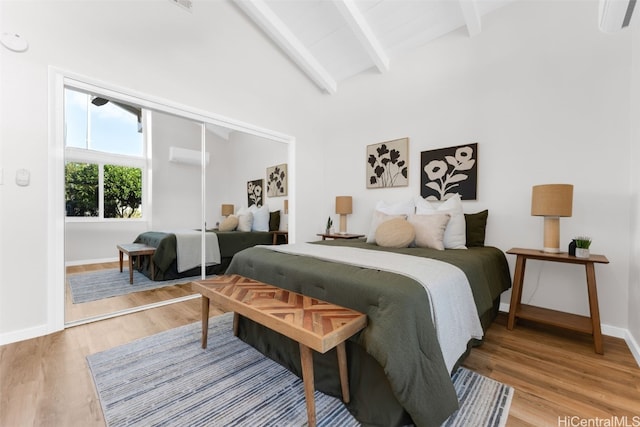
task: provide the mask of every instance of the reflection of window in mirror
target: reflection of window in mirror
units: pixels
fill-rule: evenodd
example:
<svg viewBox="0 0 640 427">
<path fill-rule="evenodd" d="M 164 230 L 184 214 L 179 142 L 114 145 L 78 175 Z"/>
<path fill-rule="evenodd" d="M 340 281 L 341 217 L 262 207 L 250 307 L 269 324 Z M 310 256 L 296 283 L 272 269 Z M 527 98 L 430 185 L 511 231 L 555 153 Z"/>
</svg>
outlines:
<svg viewBox="0 0 640 427">
<path fill-rule="evenodd" d="M 141 109 L 124 103 L 65 88 L 65 200 L 67 217 L 100 219 L 109 218 L 143 218 L 143 177 L 146 172 L 144 133 Z"/>
</svg>

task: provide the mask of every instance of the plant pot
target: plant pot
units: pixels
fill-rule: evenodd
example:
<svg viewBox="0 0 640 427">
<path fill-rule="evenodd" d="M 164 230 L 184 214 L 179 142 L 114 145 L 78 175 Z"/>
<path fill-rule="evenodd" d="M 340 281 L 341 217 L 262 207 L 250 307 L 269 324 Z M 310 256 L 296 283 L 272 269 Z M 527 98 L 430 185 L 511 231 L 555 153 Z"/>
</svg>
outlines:
<svg viewBox="0 0 640 427">
<path fill-rule="evenodd" d="M 581 248 L 576 248 L 575 256 L 579 258 L 589 258 L 590 254 L 590 253 L 589 249 Z"/>
</svg>

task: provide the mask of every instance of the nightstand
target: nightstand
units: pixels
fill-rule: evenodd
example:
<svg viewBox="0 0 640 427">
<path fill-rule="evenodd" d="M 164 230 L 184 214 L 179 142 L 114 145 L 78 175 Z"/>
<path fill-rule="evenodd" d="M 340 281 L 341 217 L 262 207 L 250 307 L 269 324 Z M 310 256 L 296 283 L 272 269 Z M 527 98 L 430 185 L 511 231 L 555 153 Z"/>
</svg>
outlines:
<svg viewBox="0 0 640 427">
<path fill-rule="evenodd" d="M 364 237 L 364 235 L 362 234 L 349 234 L 347 233 L 343 234 L 337 233 L 329 234 L 325 233 L 323 234 L 317 234 L 317 236 L 321 236 L 323 241 L 324 240 L 328 239 L 326 238 L 333 239 L 354 239 Z"/>
<path fill-rule="evenodd" d="M 610 263 L 604 255 L 592 255 L 588 258 L 580 258 L 563 253 L 548 253 L 535 249 L 513 248 L 506 253 L 517 255 L 507 329 L 513 330 L 517 318 L 525 319 L 571 330 L 589 334 L 593 336 L 595 352 L 603 355 L 603 346 L 599 312 L 594 263 Z M 527 259 L 584 265 L 586 269 L 587 286 L 590 312 L 590 316 L 582 316 L 529 305 L 521 304 L 522 289 Z"/>
</svg>

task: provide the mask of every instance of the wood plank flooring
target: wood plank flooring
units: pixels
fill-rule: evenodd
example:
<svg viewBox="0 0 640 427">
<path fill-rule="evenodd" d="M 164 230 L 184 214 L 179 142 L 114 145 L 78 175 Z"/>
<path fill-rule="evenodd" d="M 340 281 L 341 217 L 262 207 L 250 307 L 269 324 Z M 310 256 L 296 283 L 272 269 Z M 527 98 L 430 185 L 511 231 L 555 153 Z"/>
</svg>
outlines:
<svg viewBox="0 0 640 427">
<path fill-rule="evenodd" d="M 110 298 L 78 304 L 73 303 L 68 281 L 65 287 L 65 322 L 69 323 L 77 321 L 146 305 L 183 297 L 193 294 L 188 285 L 184 284 L 180 285 L 166 286 L 162 288 L 138 292 Z M 119 264 L 116 260 L 115 262 L 75 266 L 67 267 L 67 275 L 101 270 L 102 269 L 115 269 L 119 268 Z M 126 259 L 122 275 L 127 275 Z"/>
<path fill-rule="evenodd" d="M 560 420 L 566 417 L 581 417 L 577 420 L 604 419 L 627 416 L 629 425 L 640 416 L 640 369 L 623 340 L 605 337 L 605 355 L 596 355 L 589 337 L 519 322 L 513 331 L 506 330 L 506 316 L 502 313 L 488 331 L 483 345 L 473 350 L 463 365 L 475 371 L 510 385 L 516 389 L 507 426 L 561 426 L 597 424 L 570 424 L 570 418 L 563 424 Z M 98 398 L 85 359 L 87 355 L 169 329 L 200 320 L 200 300 L 196 299 L 76 327 L 51 335 L 0 347 L 0 426 L 104 426 L 104 421 Z M 221 314 L 212 307 L 211 315 Z"/>
</svg>

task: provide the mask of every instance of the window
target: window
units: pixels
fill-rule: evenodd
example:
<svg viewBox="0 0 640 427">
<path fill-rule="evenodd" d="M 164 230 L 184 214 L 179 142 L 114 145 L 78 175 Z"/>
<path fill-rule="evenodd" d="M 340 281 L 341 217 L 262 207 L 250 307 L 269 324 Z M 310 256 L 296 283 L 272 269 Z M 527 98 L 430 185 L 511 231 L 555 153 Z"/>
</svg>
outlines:
<svg viewBox="0 0 640 427">
<path fill-rule="evenodd" d="M 143 218 L 144 185 L 146 170 L 144 135 L 141 123 L 142 110 L 129 105 L 66 88 L 65 93 L 65 184 L 66 214 L 67 218 L 120 219 Z"/>
</svg>

